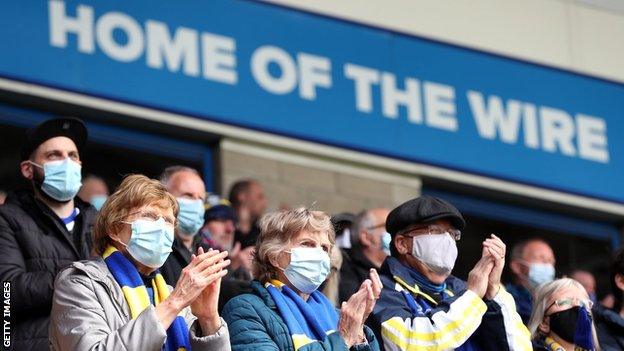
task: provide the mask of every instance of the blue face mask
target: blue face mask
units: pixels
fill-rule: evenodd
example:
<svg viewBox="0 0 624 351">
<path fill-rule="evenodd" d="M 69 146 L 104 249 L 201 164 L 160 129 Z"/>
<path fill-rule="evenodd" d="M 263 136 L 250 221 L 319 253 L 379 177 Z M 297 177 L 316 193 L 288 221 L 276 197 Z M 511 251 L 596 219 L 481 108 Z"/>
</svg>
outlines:
<svg viewBox="0 0 624 351">
<path fill-rule="evenodd" d="M 38 167 L 43 168 L 44 172 L 44 180 L 41 186 L 41 190 L 54 199 L 61 202 L 68 201 L 74 198 L 78 192 L 82 184 L 81 181 L 81 165 L 74 161 L 68 158 L 60 161 L 51 161 L 46 163 L 42 166 L 33 162 L 29 162 Z"/>
<path fill-rule="evenodd" d="M 184 198 L 178 198 L 177 200 L 180 208 L 178 216 L 178 225 L 182 233 L 189 236 L 194 236 L 204 224 L 204 215 L 205 211 L 203 201 L 198 199 L 196 200 Z"/>
<path fill-rule="evenodd" d="M 165 222 L 162 217 L 155 221 L 140 219 L 134 221 L 130 223 L 124 222 L 130 224 L 132 233 L 128 244 L 121 243 L 126 247 L 128 252 L 134 259 L 148 267 L 155 268 L 161 267 L 165 262 L 172 250 L 174 235 L 173 227 Z"/>
<path fill-rule="evenodd" d="M 392 239 L 391 234 L 387 232 L 385 232 L 382 234 L 381 241 L 381 247 L 384 252 L 388 255 L 392 254 L 391 253 L 390 250 L 390 246 Z"/>
<path fill-rule="evenodd" d="M 555 269 L 552 264 L 542 263 L 530 263 L 529 268 L 528 279 L 530 284 L 534 287 L 536 287 L 544 283 L 550 282 L 554 279 L 555 275 Z"/>
<path fill-rule="evenodd" d="M 93 195 L 91 198 L 90 202 L 92 206 L 93 206 L 99 211 L 102 207 L 107 199 L 107 196 L 105 195 Z"/>
<path fill-rule="evenodd" d="M 313 248 L 295 247 L 290 250 L 291 258 L 290 263 L 284 270 L 284 274 L 293 285 L 296 288 L 301 292 L 306 294 L 310 294 L 316 290 L 326 279 L 330 271 L 330 260 L 328 254 L 320 248 Z"/>
</svg>

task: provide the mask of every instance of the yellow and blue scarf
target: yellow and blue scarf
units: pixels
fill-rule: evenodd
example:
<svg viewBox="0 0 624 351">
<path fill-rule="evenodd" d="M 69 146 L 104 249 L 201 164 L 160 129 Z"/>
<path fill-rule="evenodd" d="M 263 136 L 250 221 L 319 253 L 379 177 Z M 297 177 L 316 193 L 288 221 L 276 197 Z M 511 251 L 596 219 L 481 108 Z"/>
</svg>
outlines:
<svg viewBox="0 0 624 351">
<path fill-rule="evenodd" d="M 131 261 L 129 260 L 120 252 L 116 248 L 109 246 L 103 254 L 103 258 L 109 270 L 121 288 L 127 302 L 129 306 L 132 319 L 136 319 L 150 304 L 157 305 L 162 301 L 168 297 L 170 292 L 162 276 L 158 271 L 151 282 L 153 294 L 153 301 L 138 271 Z M 189 331 L 183 316 L 177 316 L 173 322 L 167 330 L 167 338 L 162 350 L 171 351 L 190 351 Z"/>
<path fill-rule="evenodd" d="M 290 332 L 295 350 L 297 350 L 303 346 L 313 342 L 323 341 L 327 335 L 336 331 L 338 323 L 338 315 L 335 309 L 331 303 L 323 294 L 318 291 L 314 291 L 309 297 L 307 301 L 305 301 L 291 289 L 278 280 L 272 280 L 264 285 L 274 301 L 281 316 L 285 322 Z"/>
</svg>

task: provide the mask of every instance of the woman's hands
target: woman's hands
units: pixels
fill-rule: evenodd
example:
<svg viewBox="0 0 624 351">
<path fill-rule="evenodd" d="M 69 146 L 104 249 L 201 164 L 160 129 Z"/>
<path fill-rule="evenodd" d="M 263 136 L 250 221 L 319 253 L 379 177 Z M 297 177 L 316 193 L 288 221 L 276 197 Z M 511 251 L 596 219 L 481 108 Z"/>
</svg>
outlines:
<svg viewBox="0 0 624 351">
<path fill-rule="evenodd" d="M 371 269 L 370 274 L 370 278 L 362 283 L 358 291 L 350 297 L 348 301 L 341 303 L 340 319 L 338 325 L 338 331 L 349 348 L 355 344 L 365 342 L 365 337 L 363 331 L 364 323 L 373 309 L 376 302 L 381 292 L 382 285 L 378 275 L 375 269 Z"/>
<path fill-rule="evenodd" d="M 196 316 L 201 327 L 204 335 L 211 335 L 217 332 L 221 325 L 220 319 L 218 313 L 218 302 L 221 280 L 223 276 L 227 274 L 227 270 L 223 269 L 229 264 L 229 260 L 224 261 L 221 258 L 221 261 L 215 263 L 215 265 L 220 265 L 220 270 L 218 274 L 212 274 L 216 278 L 204 288 L 196 299 L 190 305 L 192 313 Z M 200 255 L 204 254 L 203 248 L 200 247 L 197 254 Z M 194 254 L 192 258 L 196 258 Z"/>
<path fill-rule="evenodd" d="M 201 295 L 203 296 L 199 303 L 208 305 L 202 307 L 198 312 L 205 319 L 214 312 L 218 320 L 217 307 L 220 279 L 228 272 L 224 268 L 228 266 L 230 261 L 225 259 L 227 256 L 227 252 L 220 252 L 216 250 L 210 250 L 205 253 L 201 247 L 196 255 L 193 255 L 190 263 L 183 269 L 176 286 L 167 299 L 156 306 L 156 313 L 159 320 L 166 330 L 181 310 L 190 305 Z M 217 285 L 211 287 L 209 286 L 217 281 Z M 206 333 L 210 331 L 201 329 Z"/>
</svg>

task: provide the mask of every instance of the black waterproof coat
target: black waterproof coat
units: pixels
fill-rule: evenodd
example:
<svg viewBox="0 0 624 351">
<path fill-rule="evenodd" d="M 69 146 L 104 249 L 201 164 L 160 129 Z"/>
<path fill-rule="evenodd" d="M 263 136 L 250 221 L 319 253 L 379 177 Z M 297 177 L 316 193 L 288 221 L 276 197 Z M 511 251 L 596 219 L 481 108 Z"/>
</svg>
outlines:
<svg viewBox="0 0 624 351">
<path fill-rule="evenodd" d="M 73 262 L 90 258 L 92 228 L 97 211 L 93 207 L 77 198 L 74 201 L 80 212 L 75 221 L 73 231 L 69 232 L 61 219 L 42 202 L 36 199 L 32 193 L 24 191 L 10 194 L 5 204 L 0 207 L 0 277 L 5 289 L 10 282 L 10 324 L 11 341 L 14 350 L 49 350 L 48 333 L 49 317 L 52 304 L 54 278 L 59 271 Z"/>
</svg>

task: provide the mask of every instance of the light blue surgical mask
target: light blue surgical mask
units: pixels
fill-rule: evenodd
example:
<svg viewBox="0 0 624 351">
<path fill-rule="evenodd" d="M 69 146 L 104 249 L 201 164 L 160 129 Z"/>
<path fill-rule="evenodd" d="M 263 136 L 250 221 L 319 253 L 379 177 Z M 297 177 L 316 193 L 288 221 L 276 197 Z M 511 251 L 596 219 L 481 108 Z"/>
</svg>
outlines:
<svg viewBox="0 0 624 351">
<path fill-rule="evenodd" d="M 326 279 L 330 271 L 330 258 L 326 252 L 319 248 L 294 247 L 290 252 L 291 256 L 290 263 L 284 270 L 284 274 L 293 285 L 301 292 L 306 294 L 310 294 L 316 290 Z"/>
<path fill-rule="evenodd" d="M 384 252 L 388 255 L 392 254 L 391 253 L 390 250 L 390 246 L 392 239 L 391 234 L 386 231 L 382 234 L 381 241 L 381 247 Z"/>
<path fill-rule="evenodd" d="M 138 219 L 132 222 L 123 222 L 130 224 L 132 233 L 129 241 L 127 244 L 119 242 L 126 247 L 128 252 L 134 259 L 148 267 L 155 268 L 161 267 L 165 262 L 172 250 L 172 246 L 174 238 L 174 232 L 173 228 L 169 223 L 168 225 L 162 217 L 155 221 L 143 219 Z"/>
<path fill-rule="evenodd" d="M 531 286 L 536 287 L 544 283 L 550 282 L 554 280 L 555 274 L 555 269 L 552 264 L 544 263 L 530 263 L 529 268 L 528 279 Z"/>
<path fill-rule="evenodd" d="M 29 161 L 32 164 L 43 169 L 44 171 L 44 180 L 41 186 L 41 190 L 54 199 L 61 202 L 68 201 L 74 198 L 78 192 L 82 184 L 81 181 L 81 165 L 69 158 L 63 160 L 46 162 L 42 166 L 36 163 Z"/>
<path fill-rule="evenodd" d="M 102 207 L 107 199 L 107 196 L 105 195 L 93 195 L 91 198 L 90 202 L 92 206 L 94 206 L 95 209 L 99 211 Z"/>
<path fill-rule="evenodd" d="M 189 236 L 195 236 L 204 224 L 204 215 L 205 211 L 203 201 L 199 199 L 176 198 L 180 208 L 178 216 L 178 225 L 182 233 Z"/>
</svg>

